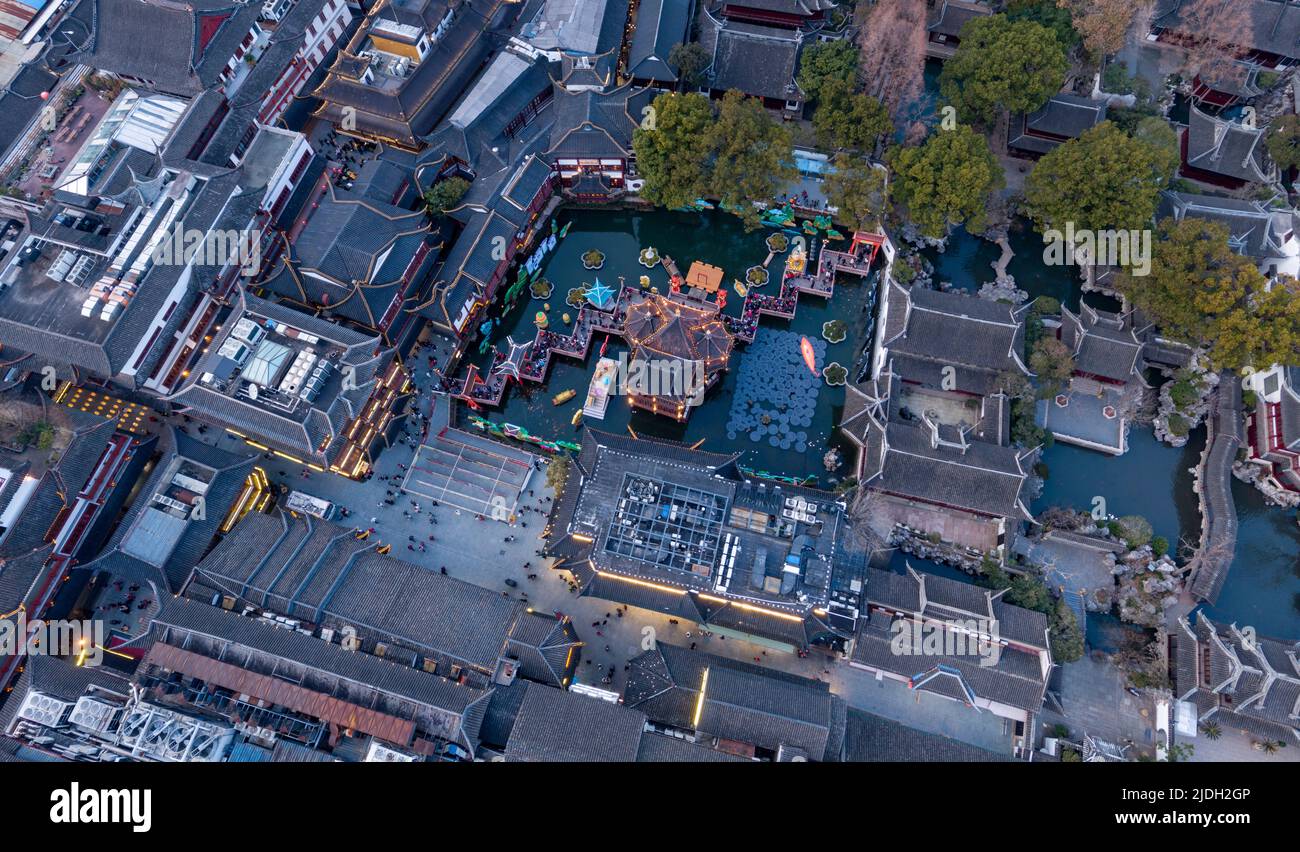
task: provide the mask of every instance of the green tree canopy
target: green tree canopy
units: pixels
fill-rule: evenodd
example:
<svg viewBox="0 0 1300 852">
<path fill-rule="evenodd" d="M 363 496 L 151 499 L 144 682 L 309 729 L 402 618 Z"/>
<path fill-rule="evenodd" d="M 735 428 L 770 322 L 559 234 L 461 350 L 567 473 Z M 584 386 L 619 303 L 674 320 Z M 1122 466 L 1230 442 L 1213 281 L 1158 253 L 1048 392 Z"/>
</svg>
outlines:
<svg viewBox="0 0 1300 852">
<path fill-rule="evenodd" d="M 1171 125 L 1163 117 L 1147 116 L 1139 119 L 1131 135 L 1136 139 L 1145 142 L 1162 151 L 1165 158 L 1164 162 L 1156 166 L 1157 170 L 1166 175 L 1172 175 L 1180 163 L 1180 146 L 1177 134 Z"/>
<path fill-rule="evenodd" d="M 942 130 L 932 134 L 920 147 L 896 149 L 892 158 L 895 175 L 894 192 L 896 198 L 907 207 L 910 218 L 927 236 L 944 237 L 951 226 L 965 223 L 970 230 L 981 230 L 984 225 L 989 196 L 1004 185 L 1004 177 L 999 163 L 990 150 L 986 138 L 965 125 L 959 125 L 952 130 Z"/>
<path fill-rule="evenodd" d="M 746 97 L 739 91 L 733 90 L 726 93 L 719 103 L 717 120 L 709 132 L 709 144 L 714 164 L 710 183 L 712 196 L 719 198 L 725 207 L 740 216 L 748 231 L 761 227 L 761 213 L 752 202 L 773 200 L 783 186 L 798 177 L 793 164 L 792 138 L 789 130 L 770 115 L 758 99 Z"/>
<path fill-rule="evenodd" d="M 666 93 L 654 99 L 640 126 L 633 134 L 633 146 L 637 159 L 637 170 L 646 182 L 641 195 L 656 205 L 672 208 L 688 205 L 708 193 L 711 162 L 710 133 L 714 123 L 713 107 L 707 96 L 695 93 L 685 95 Z"/>
<path fill-rule="evenodd" d="M 1029 367 L 1037 376 L 1040 396 L 1048 398 L 1062 391 L 1068 382 L 1075 366 L 1071 352 L 1065 344 L 1054 336 L 1043 336 L 1036 341 L 1030 353 Z"/>
<path fill-rule="evenodd" d="M 456 175 L 442 180 L 436 183 L 423 194 L 426 211 L 433 215 L 440 215 L 455 207 L 468 190 L 470 186 L 470 182 Z"/>
<path fill-rule="evenodd" d="M 1068 51 L 1081 41 L 1080 34 L 1075 30 L 1070 10 L 1058 4 L 1057 0 L 1010 0 L 1006 9 L 1007 17 L 1013 21 L 1028 20 L 1039 24 L 1052 30 L 1061 46 Z"/>
<path fill-rule="evenodd" d="M 1300 300 L 1297 282 L 1287 278 L 1272 286 L 1251 261 L 1230 251 L 1227 228 L 1220 223 L 1189 217 L 1178 223 L 1166 218 L 1159 223 L 1149 276 L 1120 275 L 1116 287 L 1137 307 L 1153 319 L 1168 336 L 1197 345 L 1208 345 L 1210 361 L 1217 369 L 1265 368 L 1274 363 L 1294 363 L 1300 352 Z"/>
<path fill-rule="evenodd" d="M 1142 229 L 1150 222 L 1156 208 L 1159 191 L 1167 184 L 1170 161 L 1165 150 L 1145 141 L 1128 136 L 1107 120 L 1048 153 L 1037 164 L 1026 180 L 1024 193 L 1028 213 L 1042 231 L 1051 228 L 1063 229 L 1068 221 L 1077 229 L 1102 230 L 1114 228 Z"/>
<path fill-rule="evenodd" d="M 675 69 L 680 81 L 691 87 L 699 87 L 704 81 L 704 72 L 712 62 L 712 56 L 704 46 L 696 42 L 675 44 L 670 50 L 668 58 L 668 64 Z"/>
<path fill-rule="evenodd" d="M 812 122 L 820 143 L 826 148 L 873 152 L 880 139 L 892 135 L 893 127 L 886 108 L 876 99 L 868 95 L 854 92 L 851 83 L 844 79 L 830 79 L 823 84 L 819 103 L 813 114 Z"/>
<path fill-rule="evenodd" d="M 1294 114 L 1288 114 L 1275 119 L 1266 138 L 1266 145 L 1270 155 L 1279 168 L 1284 170 L 1300 166 L 1300 117 Z"/>
<path fill-rule="evenodd" d="M 971 20 L 962 29 L 960 43 L 954 55 L 944 65 L 940 78 L 940 90 L 943 97 L 956 108 L 963 121 L 992 122 L 1002 111 L 1029 112 L 1039 108 L 1062 87 L 1068 66 L 1065 51 L 1053 31 L 1031 20 L 1013 20 L 1003 13 Z"/>
<path fill-rule="evenodd" d="M 807 46 L 800 55 L 797 82 L 809 99 L 815 101 L 821 101 L 823 85 L 832 81 L 847 83 L 851 92 L 859 61 L 859 50 L 850 39 L 838 39 L 825 42 L 815 42 Z"/>
<path fill-rule="evenodd" d="M 1076 661 L 1082 658 L 1085 648 L 1084 638 L 1078 624 L 1076 616 L 1063 599 L 1057 599 L 1049 619 L 1049 634 L 1053 660 L 1058 663 L 1067 663 Z"/>
<path fill-rule="evenodd" d="M 837 220 L 852 226 L 854 230 L 877 230 L 886 208 L 888 197 L 887 173 L 882 168 L 874 168 L 865 157 L 841 153 L 833 159 L 833 170 L 826 175 L 823 187 L 830 204 L 838 209 Z"/>
</svg>

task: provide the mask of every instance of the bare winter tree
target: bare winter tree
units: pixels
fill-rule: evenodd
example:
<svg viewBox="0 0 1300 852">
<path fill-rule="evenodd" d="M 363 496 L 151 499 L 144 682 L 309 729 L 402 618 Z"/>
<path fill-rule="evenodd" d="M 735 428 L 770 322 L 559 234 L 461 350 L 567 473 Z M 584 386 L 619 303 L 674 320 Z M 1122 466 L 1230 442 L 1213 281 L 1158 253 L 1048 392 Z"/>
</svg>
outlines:
<svg viewBox="0 0 1300 852">
<path fill-rule="evenodd" d="M 1250 44 L 1254 27 L 1252 17 L 1254 7 L 1237 3 L 1232 0 L 1184 0 L 1179 9 L 1181 23 L 1178 28 L 1180 41 L 1186 50 L 1183 70 L 1190 75 L 1198 75 L 1207 82 L 1228 83 L 1240 83 L 1244 78 L 1244 69 L 1235 62 L 1237 55 L 1245 51 Z"/>
<path fill-rule="evenodd" d="M 866 93 L 882 102 L 888 109 L 896 124 L 909 106 L 915 102 L 923 90 L 923 76 L 927 38 L 927 12 L 924 0 L 880 0 L 867 16 L 858 39 L 861 55 L 859 73 Z"/>
<path fill-rule="evenodd" d="M 1079 32 L 1087 49 L 1096 56 L 1105 56 L 1117 53 L 1124 47 L 1129 29 L 1141 7 L 1150 7 L 1150 0 L 1058 0 L 1058 4 L 1069 7 L 1075 29 Z"/>
<path fill-rule="evenodd" d="M 849 514 L 853 521 L 851 529 L 856 543 L 870 553 L 887 548 L 889 543 L 874 529 L 872 524 L 876 495 L 868 489 L 859 485 L 848 498 L 849 506 Z"/>
</svg>

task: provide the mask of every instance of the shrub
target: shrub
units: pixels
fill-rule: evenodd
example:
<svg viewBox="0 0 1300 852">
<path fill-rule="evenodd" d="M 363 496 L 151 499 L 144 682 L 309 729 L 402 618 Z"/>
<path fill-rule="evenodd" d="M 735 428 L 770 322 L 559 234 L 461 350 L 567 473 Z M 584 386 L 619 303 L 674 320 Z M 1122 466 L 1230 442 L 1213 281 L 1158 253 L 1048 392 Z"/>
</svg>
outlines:
<svg viewBox="0 0 1300 852">
<path fill-rule="evenodd" d="M 1121 517 L 1116 523 L 1120 531 L 1119 535 L 1130 549 L 1136 549 L 1151 543 L 1153 536 L 1151 524 L 1142 516 L 1134 515 Z"/>
<path fill-rule="evenodd" d="M 1170 396 L 1171 400 L 1176 407 L 1181 410 L 1185 410 L 1196 402 L 1199 396 L 1196 389 L 1189 380 L 1184 379 L 1174 383 L 1171 387 L 1170 392 Z"/>
<path fill-rule="evenodd" d="M 1107 66 L 1102 76 L 1103 87 L 1105 91 L 1117 94 L 1131 94 L 1133 90 L 1132 80 L 1129 76 L 1125 67 L 1121 64 L 1115 63 Z"/>
<path fill-rule="evenodd" d="M 47 421 L 39 421 L 28 426 L 19 434 L 19 441 L 24 444 L 33 445 L 38 449 L 44 451 L 52 448 L 55 435 L 54 427 Z"/>
<path fill-rule="evenodd" d="M 1178 414 L 1171 414 L 1168 419 L 1167 427 L 1170 434 L 1176 437 L 1182 437 L 1188 434 L 1190 427 L 1187 419 Z"/>
<path fill-rule="evenodd" d="M 1035 299 L 1031 308 L 1032 312 L 1040 316 L 1054 316 L 1060 314 L 1061 310 L 1061 303 L 1058 299 L 1048 296 L 1040 296 Z"/>
<path fill-rule="evenodd" d="M 847 370 L 843 366 L 836 362 L 832 362 L 823 369 L 822 374 L 827 385 L 834 386 L 845 385 L 847 377 Z"/>
<path fill-rule="evenodd" d="M 569 466 L 569 459 L 567 455 L 559 454 L 553 458 L 546 472 L 546 485 L 556 491 L 560 491 L 567 477 Z"/>
<path fill-rule="evenodd" d="M 1159 536 L 1154 536 L 1151 541 L 1151 544 L 1154 555 L 1158 558 L 1168 553 L 1169 542 L 1165 537 Z"/>
<path fill-rule="evenodd" d="M 844 321 L 836 319 L 824 323 L 822 329 L 822 335 L 824 339 L 831 343 L 838 343 L 843 341 L 847 335 L 847 325 Z"/>
</svg>

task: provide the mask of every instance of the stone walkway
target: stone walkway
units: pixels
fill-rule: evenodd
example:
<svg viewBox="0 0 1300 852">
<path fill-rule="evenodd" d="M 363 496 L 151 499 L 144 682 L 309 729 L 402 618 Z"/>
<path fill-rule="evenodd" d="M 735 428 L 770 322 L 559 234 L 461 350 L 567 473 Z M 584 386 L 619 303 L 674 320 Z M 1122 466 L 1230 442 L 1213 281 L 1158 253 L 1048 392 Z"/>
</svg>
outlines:
<svg viewBox="0 0 1300 852">
<path fill-rule="evenodd" d="M 1070 729 L 1070 740 L 1079 741 L 1086 733 L 1121 746 L 1129 740 L 1136 746 L 1128 755 L 1135 759 L 1137 749 L 1154 754 L 1154 704 L 1147 696 L 1135 697 L 1126 691 L 1125 674 L 1107 661 L 1086 656 L 1078 661 L 1062 666 L 1053 680 L 1064 714 L 1045 708 L 1042 714 L 1044 732 L 1050 734 L 1054 724 L 1063 723 Z"/>
</svg>

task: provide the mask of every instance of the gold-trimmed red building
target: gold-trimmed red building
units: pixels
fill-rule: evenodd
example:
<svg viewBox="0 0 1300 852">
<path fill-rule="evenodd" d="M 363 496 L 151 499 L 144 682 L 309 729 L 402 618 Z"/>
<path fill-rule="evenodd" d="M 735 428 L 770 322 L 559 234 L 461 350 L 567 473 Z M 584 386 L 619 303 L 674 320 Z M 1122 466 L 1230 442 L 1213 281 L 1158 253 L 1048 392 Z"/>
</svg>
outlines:
<svg viewBox="0 0 1300 852">
<path fill-rule="evenodd" d="M 727 368 L 734 340 L 724 323 L 715 304 L 653 293 L 642 293 L 634 296 L 625 309 L 624 334 L 631 349 L 626 392 L 631 405 L 681 421 L 687 420 L 690 408 L 699 403 L 705 390 L 712 386 Z"/>
</svg>

